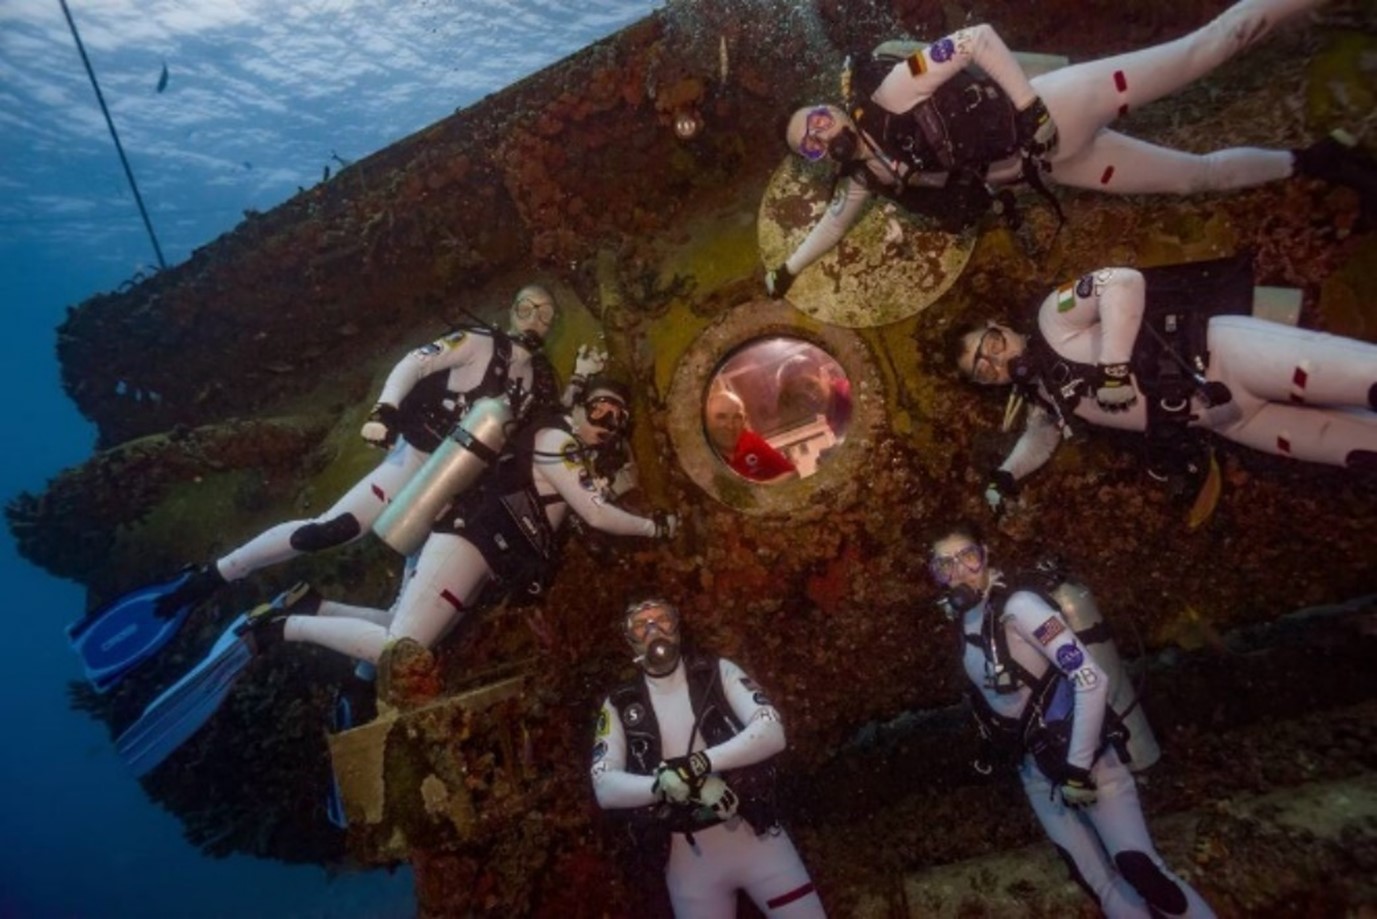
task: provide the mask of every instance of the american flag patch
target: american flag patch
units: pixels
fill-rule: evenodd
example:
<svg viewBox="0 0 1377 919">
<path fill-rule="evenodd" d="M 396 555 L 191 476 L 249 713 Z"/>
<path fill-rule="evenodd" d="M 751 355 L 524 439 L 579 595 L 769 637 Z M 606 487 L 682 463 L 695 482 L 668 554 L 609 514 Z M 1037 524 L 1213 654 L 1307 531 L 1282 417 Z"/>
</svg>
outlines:
<svg viewBox="0 0 1377 919">
<path fill-rule="evenodd" d="M 1075 302 L 1074 283 L 1069 282 L 1057 289 L 1057 312 L 1062 313 L 1067 312 L 1074 308 Z"/>
<path fill-rule="evenodd" d="M 1065 626 L 1059 618 L 1052 616 L 1034 630 L 1033 635 L 1043 646 L 1048 644 L 1065 631 Z"/>
</svg>

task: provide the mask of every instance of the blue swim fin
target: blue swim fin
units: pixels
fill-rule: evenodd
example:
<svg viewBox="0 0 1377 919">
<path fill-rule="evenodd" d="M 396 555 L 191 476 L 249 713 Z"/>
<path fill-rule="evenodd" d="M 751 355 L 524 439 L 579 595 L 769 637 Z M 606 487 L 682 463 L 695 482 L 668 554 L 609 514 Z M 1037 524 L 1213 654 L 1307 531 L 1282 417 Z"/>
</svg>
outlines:
<svg viewBox="0 0 1377 919">
<path fill-rule="evenodd" d="M 138 778 L 155 767 L 199 730 L 217 710 L 240 675 L 254 656 L 253 640 L 246 634 L 247 615 L 240 615 L 218 639 L 207 656 L 189 672 L 150 703 L 141 716 L 120 735 L 116 742 L 117 751 Z"/>
<path fill-rule="evenodd" d="M 326 801 L 326 811 L 329 821 L 339 829 L 347 829 L 348 821 L 344 809 L 341 789 L 332 767 L 331 784 Z M 353 711 L 347 694 L 341 690 L 336 695 L 331 727 L 331 733 L 337 733 L 354 727 Z"/>
<path fill-rule="evenodd" d="M 166 619 L 155 614 L 158 601 L 182 588 L 197 572 L 189 569 L 175 578 L 129 592 L 96 610 L 67 627 L 67 634 L 72 647 L 82 660 L 85 675 L 97 692 L 106 693 L 133 667 L 151 657 L 173 637 L 187 618 L 194 604 L 188 603 Z"/>
</svg>

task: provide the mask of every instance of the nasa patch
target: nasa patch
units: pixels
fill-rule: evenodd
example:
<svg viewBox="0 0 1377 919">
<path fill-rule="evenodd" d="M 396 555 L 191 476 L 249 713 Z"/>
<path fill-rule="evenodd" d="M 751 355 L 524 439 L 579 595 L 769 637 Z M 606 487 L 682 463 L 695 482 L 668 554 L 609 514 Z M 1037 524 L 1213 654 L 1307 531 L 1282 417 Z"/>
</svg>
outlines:
<svg viewBox="0 0 1377 919">
<path fill-rule="evenodd" d="M 1094 293 L 1095 287 L 1095 282 L 1094 277 L 1090 274 L 1086 274 L 1079 279 L 1076 285 L 1075 291 L 1077 296 L 1083 298 L 1089 297 Z"/>
<path fill-rule="evenodd" d="M 955 45 L 951 37 L 947 37 L 939 40 L 929 47 L 928 52 L 933 61 L 940 63 L 944 63 L 952 59 L 955 53 Z"/>
<path fill-rule="evenodd" d="M 603 741 L 598 741 L 594 746 L 592 753 L 592 758 L 594 762 L 602 760 L 606 755 L 608 751 L 608 745 Z"/>
<path fill-rule="evenodd" d="M 1065 625 L 1059 617 L 1051 616 L 1034 630 L 1033 634 L 1040 644 L 1046 646 L 1054 639 L 1065 631 Z"/>
<path fill-rule="evenodd" d="M 1064 645 L 1056 651 L 1056 660 L 1059 666 L 1065 671 L 1073 671 L 1081 667 L 1085 660 L 1084 655 L 1079 646 L 1073 643 Z"/>
<path fill-rule="evenodd" d="M 757 691 L 752 696 L 754 702 L 758 705 L 764 707 L 770 707 L 772 704 L 763 692 Z"/>
<path fill-rule="evenodd" d="M 631 727 L 635 727 L 641 724 L 645 718 L 645 708 L 639 703 L 633 703 L 627 707 L 623 714 L 623 719 L 626 724 Z"/>
</svg>

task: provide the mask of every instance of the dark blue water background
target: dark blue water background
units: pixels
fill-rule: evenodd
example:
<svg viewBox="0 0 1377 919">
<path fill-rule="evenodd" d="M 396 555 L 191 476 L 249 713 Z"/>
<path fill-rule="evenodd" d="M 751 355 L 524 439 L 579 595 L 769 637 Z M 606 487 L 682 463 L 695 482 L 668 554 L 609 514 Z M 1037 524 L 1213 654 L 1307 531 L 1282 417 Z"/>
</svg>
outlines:
<svg viewBox="0 0 1377 919">
<path fill-rule="evenodd" d="M 69 0 L 170 265 L 234 226 L 247 208 L 267 210 L 345 161 L 360 158 L 649 13 L 660 4 L 645 0 L 519 0 L 297 0 Z M 105 728 L 68 709 L 65 687 L 80 676 L 62 629 L 83 610 L 83 591 L 25 563 L 7 534 L 0 544 L 6 678 L 0 690 L 0 917 L 406 916 L 413 913 L 409 872 L 330 875 L 316 867 L 290 867 L 245 857 L 210 861 L 182 840 L 177 819 L 153 806 L 116 758 Z M 95 433 L 60 391 L 54 331 L 68 307 L 157 264 L 58 0 L 0 0 L 0 431 L 0 498 L 41 489 L 48 478 L 89 456 Z"/>
</svg>

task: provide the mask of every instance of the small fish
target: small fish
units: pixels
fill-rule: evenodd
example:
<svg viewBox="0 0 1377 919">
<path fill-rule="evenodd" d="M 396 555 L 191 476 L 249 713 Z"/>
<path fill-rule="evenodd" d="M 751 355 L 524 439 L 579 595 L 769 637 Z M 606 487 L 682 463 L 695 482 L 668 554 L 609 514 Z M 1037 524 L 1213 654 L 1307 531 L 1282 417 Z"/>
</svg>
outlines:
<svg viewBox="0 0 1377 919">
<path fill-rule="evenodd" d="M 162 65 L 160 76 L 156 88 L 156 93 L 162 93 L 166 88 L 169 81 L 169 70 L 165 61 Z"/>
<path fill-rule="evenodd" d="M 719 41 L 719 76 L 722 83 L 726 83 L 729 73 L 729 59 L 727 42 L 725 35 L 721 35 Z"/>
</svg>

